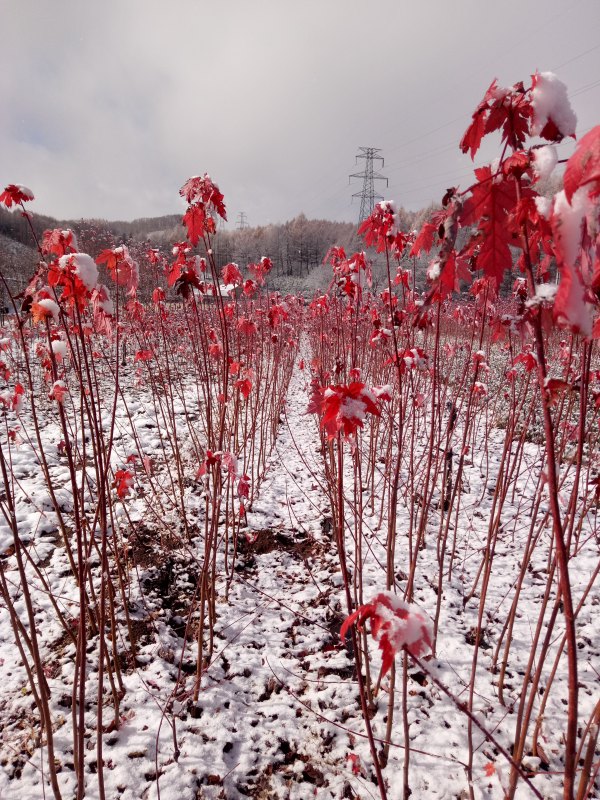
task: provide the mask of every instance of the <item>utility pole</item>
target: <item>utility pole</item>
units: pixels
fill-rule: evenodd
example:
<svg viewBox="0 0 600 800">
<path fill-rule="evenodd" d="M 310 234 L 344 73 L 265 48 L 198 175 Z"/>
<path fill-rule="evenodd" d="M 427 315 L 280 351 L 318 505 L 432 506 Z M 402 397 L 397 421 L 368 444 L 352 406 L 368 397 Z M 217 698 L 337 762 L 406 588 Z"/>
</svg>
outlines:
<svg viewBox="0 0 600 800">
<path fill-rule="evenodd" d="M 242 211 L 238 213 L 237 224 L 237 229 L 240 230 L 247 229 L 249 226 L 246 213 Z"/>
<path fill-rule="evenodd" d="M 375 191 L 374 184 L 374 180 L 385 180 L 387 187 L 389 184 L 388 179 L 379 173 L 374 171 L 373 164 L 374 160 L 381 160 L 381 166 L 384 167 L 384 159 L 376 154 L 382 151 L 378 148 L 360 147 L 356 159 L 365 159 L 365 168 L 363 172 L 358 173 L 354 173 L 349 176 L 349 181 L 353 178 L 363 178 L 363 187 L 361 191 L 353 194 L 352 197 L 361 197 L 361 203 L 359 217 L 359 224 L 371 214 L 374 209 L 375 202 L 385 199 Z"/>
</svg>

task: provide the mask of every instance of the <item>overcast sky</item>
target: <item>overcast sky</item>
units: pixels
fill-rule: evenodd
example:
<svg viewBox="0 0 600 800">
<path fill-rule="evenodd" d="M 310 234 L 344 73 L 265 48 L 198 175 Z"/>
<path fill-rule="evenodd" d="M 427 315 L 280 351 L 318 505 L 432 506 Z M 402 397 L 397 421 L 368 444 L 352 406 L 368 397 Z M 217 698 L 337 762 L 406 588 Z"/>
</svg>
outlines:
<svg viewBox="0 0 600 800">
<path fill-rule="evenodd" d="M 494 76 L 504 85 L 525 80 L 536 70 L 554 70 L 567 84 L 581 134 L 600 121 L 600 0 L 378 0 L 210 0 L 0 0 L 0 109 L 0 184 L 23 183 L 37 196 L 32 210 L 64 218 L 99 217 L 122 220 L 182 211 L 178 190 L 188 176 L 208 172 L 224 192 L 231 227 L 242 210 L 252 225 L 283 221 L 303 212 L 309 217 L 356 220 L 360 204 L 350 196 L 361 188 L 359 180 L 349 184 L 359 146 L 381 147 L 390 187 L 380 184 L 383 196 L 413 210 L 441 197 L 447 186 L 468 181 L 472 162 L 458 151 L 458 142 L 474 109 Z M 570 155 L 574 144 L 564 143 L 560 155 Z M 483 154 L 492 159 L 497 139 Z"/>
</svg>

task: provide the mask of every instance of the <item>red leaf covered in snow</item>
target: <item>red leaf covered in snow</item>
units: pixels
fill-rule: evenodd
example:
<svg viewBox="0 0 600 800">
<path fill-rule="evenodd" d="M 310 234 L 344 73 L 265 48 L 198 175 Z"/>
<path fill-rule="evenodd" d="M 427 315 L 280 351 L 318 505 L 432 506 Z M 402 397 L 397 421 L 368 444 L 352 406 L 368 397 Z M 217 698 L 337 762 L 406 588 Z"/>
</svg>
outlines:
<svg viewBox="0 0 600 800">
<path fill-rule="evenodd" d="M 224 219 L 226 219 L 226 212 L 223 195 L 207 173 L 202 176 L 194 176 L 188 179 L 184 185 L 180 190 L 180 195 L 185 198 L 189 205 L 199 202 L 205 204 L 209 209 L 213 209 L 216 213 Z"/>
<path fill-rule="evenodd" d="M 593 307 L 588 301 L 588 295 L 579 268 L 564 263 L 560 269 L 560 281 L 553 308 L 553 314 L 556 321 L 560 326 L 568 328 L 573 332 L 588 337 L 592 334 L 593 326 Z"/>
<path fill-rule="evenodd" d="M 138 267 L 129 254 L 128 248 L 123 245 L 112 250 L 108 249 L 101 252 L 96 259 L 97 264 L 105 263 L 111 275 L 113 281 L 120 286 L 126 286 L 130 291 L 130 293 L 135 293 L 139 280 L 139 272 Z M 73 257 L 77 260 L 77 255 Z"/>
<path fill-rule="evenodd" d="M 321 417 L 321 425 L 331 440 L 340 430 L 347 437 L 355 434 L 358 428 L 363 428 L 365 418 L 368 413 L 380 417 L 380 411 L 377 404 L 378 398 L 374 391 L 370 391 L 364 383 L 353 382 L 348 385 L 329 386 L 325 389 L 313 380 L 312 385 L 312 391 L 307 413 L 318 413 Z M 380 400 L 388 399 L 390 392 L 385 392 L 385 397 L 380 391 Z"/>
<path fill-rule="evenodd" d="M 376 205 L 371 215 L 363 221 L 358 230 L 358 236 L 364 236 L 365 243 L 368 247 L 375 246 L 377 252 L 383 252 L 385 248 L 386 237 L 392 233 L 395 220 L 395 216 L 393 205 L 388 201 L 382 201 Z"/>
<path fill-rule="evenodd" d="M 43 234 L 42 247 L 42 251 L 44 255 L 55 255 L 59 257 L 68 254 L 77 252 L 75 237 L 72 231 L 68 229 L 65 230 L 57 229 L 45 230 Z"/>
<path fill-rule="evenodd" d="M 560 280 L 554 303 L 553 311 L 554 317 L 558 324 L 568 328 L 573 332 L 588 337 L 592 335 L 595 298 L 585 279 L 581 266 L 582 260 L 582 248 L 586 234 L 586 216 L 593 202 L 584 194 L 578 193 L 572 205 L 567 202 L 565 192 L 559 192 L 555 197 L 552 211 L 551 222 L 555 253 L 559 268 Z"/>
<path fill-rule="evenodd" d="M 228 263 L 223 268 L 221 274 L 225 285 L 232 285 L 239 286 L 244 280 L 237 264 L 233 263 Z"/>
<path fill-rule="evenodd" d="M 396 653 L 404 647 L 409 653 L 418 658 L 427 652 L 432 647 L 432 636 L 430 624 L 424 613 L 416 605 L 407 603 L 391 592 L 381 592 L 371 602 L 356 609 L 344 622 L 340 631 L 340 636 L 343 641 L 351 625 L 355 622 L 360 627 L 371 618 L 371 634 L 378 643 L 383 655 L 381 675 L 385 675 L 392 666 Z"/>
<path fill-rule="evenodd" d="M 34 200 L 34 194 L 25 186 L 13 184 L 9 184 L 0 195 L 0 204 L 4 204 L 9 209 L 13 204 L 17 205 Z"/>
</svg>

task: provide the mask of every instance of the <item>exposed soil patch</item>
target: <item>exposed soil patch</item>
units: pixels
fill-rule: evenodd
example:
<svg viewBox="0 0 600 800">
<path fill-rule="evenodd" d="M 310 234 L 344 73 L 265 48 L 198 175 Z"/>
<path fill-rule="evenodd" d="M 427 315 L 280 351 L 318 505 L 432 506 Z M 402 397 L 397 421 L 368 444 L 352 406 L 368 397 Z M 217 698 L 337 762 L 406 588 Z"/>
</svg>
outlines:
<svg viewBox="0 0 600 800">
<path fill-rule="evenodd" d="M 321 545 L 313 538 L 299 532 L 294 535 L 278 530 L 266 529 L 252 532 L 240 537 L 238 541 L 238 552 L 242 555 L 261 555 L 277 551 L 287 552 L 302 559 L 316 556 L 321 549 Z"/>
</svg>

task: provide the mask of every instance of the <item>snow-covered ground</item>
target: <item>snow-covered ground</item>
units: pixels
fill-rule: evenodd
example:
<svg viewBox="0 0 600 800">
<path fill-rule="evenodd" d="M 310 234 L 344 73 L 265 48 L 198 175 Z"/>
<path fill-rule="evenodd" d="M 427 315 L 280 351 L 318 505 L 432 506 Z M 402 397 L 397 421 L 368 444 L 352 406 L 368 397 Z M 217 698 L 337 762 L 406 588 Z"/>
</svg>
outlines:
<svg viewBox="0 0 600 800">
<path fill-rule="evenodd" d="M 196 587 L 200 539 L 184 544 L 175 535 L 163 547 L 170 511 L 161 514 L 161 528 L 149 517 L 142 497 L 128 501 L 128 511 L 139 532 L 126 543 L 131 581 L 130 609 L 140 646 L 135 663 L 123 663 L 125 688 L 119 727 L 104 734 L 106 797 L 112 800 L 220 798 L 377 798 L 369 749 L 359 705 L 351 650 L 338 638 L 345 605 L 328 499 L 324 491 L 317 418 L 305 414 L 308 403 L 306 371 L 295 369 L 269 469 L 251 509 L 234 576 L 227 593 L 225 578 L 220 585 L 214 654 L 203 680 L 198 704 L 191 697 L 195 674 L 195 643 L 191 640 L 182 654 L 186 618 Z M 526 443 L 519 489 L 505 504 L 486 606 L 485 636 L 479 646 L 475 706 L 476 717 L 508 750 L 521 682 L 509 679 L 526 665 L 546 580 L 551 528 L 545 529 L 527 572 L 515 627 L 503 707 L 499 704 L 490 665 L 495 645 L 507 617 L 529 527 L 535 470 L 540 445 Z M 493 428 L 488 453 L 475 453 L 466 470 L 457 537 L 459 555 L 451 581 L 445 580 L 436 656 L 427 667 L 461 702 L 466 701 L 475 643 L 472 634 L 477 622 L 477 596 L 464 605 L 480 565 L 493 499 L 488 489 L 496 480 L 504 431 Z M 410 787 L 418 800 L 453 800 L 468 798 L 466 717 L 449 697 L 415 666 L 410 666 L 407 698 L 410 739 Z M 34 746 L 38 717 L 4 607 L 0 609 L 0 799 L 36 800 L 52 796 L 43 773 L 42 751 Z M 41 472 L 22 421 L 21 446 L 11 449 L 19 526 L 32 558 L 65 615 L 73 614 L 77 599 Z M 35 625 L 41 638 L 53 712 L 60 785 L 65 798 L 75 797 L 70 720 L 74 646 L 58 625 L 38 575 L 30 568 L 30 582 L 39 610 Z M 562 659 L 540 737 L 548 763 L 529 758 L 531 780 L 545 799 L 559 797 L 564 712 L 561 703 L 566 696 L 566 668 Z M 596 584 L 578 618 L 581 720 L 588 720 L 598 697 L 600 595 Z M 503 798 L 510 766 L 475 727 L 474 793 L 477 798 Z M 433 509 L 417 576 L 415 602 L 431 615 L 435 613 L 438 565 L 436 545 L 439 518 Z M 143 451 L 161 462 L 161 423 L 142 387 L 128 394 L 128 405 Z M 365 599 L 382 589 L 383 534 L 377 510 L 363 512 L 368 549 L 364 566 Z M 402 797 L 404 753 L 401 693 L 398 689 L 389 761 L 384 771 L 390 800 Z M 571 564 L 575 598 L 580 598 L 598 563 L 598 539 L 583 534 L 584 545 Z M 68 481 L 57 423 L 48 415 L 42 434 L 55 484 Z M 96 798 L 95 704 L 90 701 L 87 713 L 87 797 Z M 396 564 L 400 589 L 406 578 L 408 505 L 399 506 Z M 9 527 L 0 521 L 0 546 L 7 583 L 18 591 Z M 386 739 L 387 692 L 385 679 L 372 717 L 374 736 Z M 124 457 L 131 448 L 131 423 L 123 406 L 118 405 L 117 447 Z M 190 518 L 203 507 L 196 485 L 185 488 Z M 535 796 L 523 782 L 515 795 L 520 800 Z M 377 676 L 380 655 L 374 646 L 372 674 Z M 194 410 L 192 398 L 177 414 Z M 554 653 L 561 637 L 558 633 L 550 645 Z"/>
</svg>

